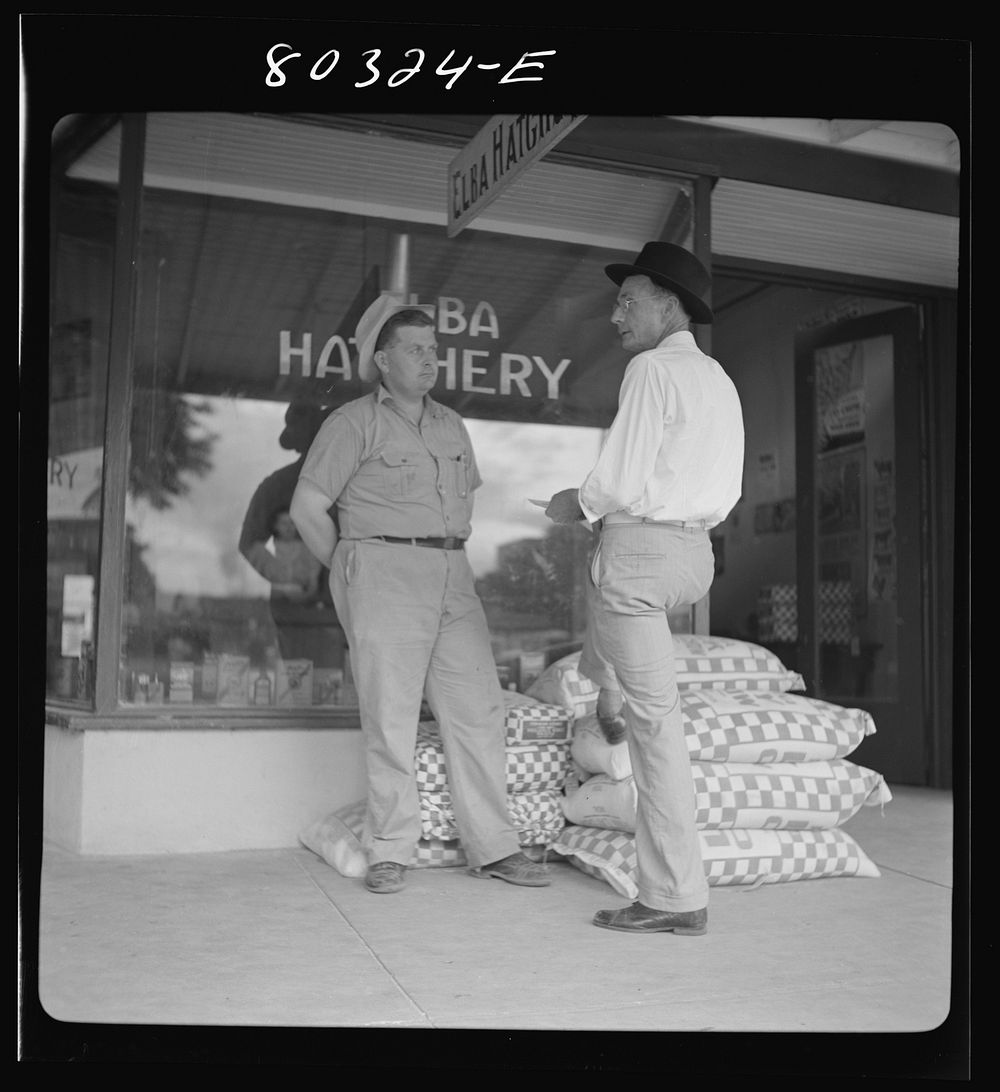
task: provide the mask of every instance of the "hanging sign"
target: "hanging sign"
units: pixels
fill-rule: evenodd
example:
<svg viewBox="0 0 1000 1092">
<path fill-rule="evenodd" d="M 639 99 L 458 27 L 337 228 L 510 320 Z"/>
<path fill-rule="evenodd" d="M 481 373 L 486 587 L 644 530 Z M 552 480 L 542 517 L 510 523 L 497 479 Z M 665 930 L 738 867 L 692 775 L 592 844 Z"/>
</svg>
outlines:
<svg viewBox="0 0 1000 1092">
<path fill-rule="evenodd" d="M 514 115 L 496 115 L 486 123 L 449 165 L 447 186 L 448 236 L 453 238 L 531 164 L 538 160 L 584 119 L 586 115 L 551 114 L 545 115 L 518 114 Z"/>
</svg>

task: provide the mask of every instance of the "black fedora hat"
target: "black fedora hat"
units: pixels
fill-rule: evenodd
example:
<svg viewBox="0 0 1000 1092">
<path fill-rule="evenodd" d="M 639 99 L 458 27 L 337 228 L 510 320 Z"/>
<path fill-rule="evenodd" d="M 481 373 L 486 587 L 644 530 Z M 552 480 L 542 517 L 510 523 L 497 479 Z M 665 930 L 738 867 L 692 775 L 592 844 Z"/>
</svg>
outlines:
<svg viewBox="0 0 1000 1092">
<path fill-rule="evenodd" d="M 713 316 L 712 310 L 705 301 L 711 284 L 711 277 L 702 263 L 691 253 L 682 247 L 664 242 L 655 241 L 646 243 L 633 264 L 614 263 L 606 266 L 605 270 L 610 279 L 619 286 L 628 276 L 645 275 L 655 283 L 677 294 L 694 322 L 707 324 L 712 322 Z"/>
</svg>

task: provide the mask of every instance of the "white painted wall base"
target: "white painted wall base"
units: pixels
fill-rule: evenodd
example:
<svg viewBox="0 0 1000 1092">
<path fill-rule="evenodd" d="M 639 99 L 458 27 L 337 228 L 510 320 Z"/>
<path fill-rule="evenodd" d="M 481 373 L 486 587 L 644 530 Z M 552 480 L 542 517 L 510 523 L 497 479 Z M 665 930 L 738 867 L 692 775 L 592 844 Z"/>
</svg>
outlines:
<svg viewBox="0 0 1000 1092">
<path fill-rule="evenodd" d="M 299 832 L 311 821 L 365 797 L 365 771 L 361 731 L 343 728 L 275 729 L 70 729 L 47 724 L 45 735 L 42 836 L 63 848 L 82 854 L 144 854 L 209 852 L 297 846 Z"/>
</svg>

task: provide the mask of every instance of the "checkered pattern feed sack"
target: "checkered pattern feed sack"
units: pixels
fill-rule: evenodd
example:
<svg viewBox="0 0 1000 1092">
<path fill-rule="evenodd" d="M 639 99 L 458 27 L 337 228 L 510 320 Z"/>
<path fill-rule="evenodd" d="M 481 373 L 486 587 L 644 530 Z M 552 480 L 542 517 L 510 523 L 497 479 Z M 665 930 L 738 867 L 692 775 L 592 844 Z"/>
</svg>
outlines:
<svg viewBox="0 0 1000 1092">
<path fill-rule="evenodd" d="M 410 868 L 443 867 L 463 867 L 468 863 L 463 846 L 458 840 L 447 841 L 439 839 L 421 838 L 418 842 L 409 864 Z"/>
<path fill-rule="evenodd" d="M 508 795 L 507 802 L 510 818 L 522 845 L 547 844 L 561 831 L 566 822 L 561 807 L 561 793 L 554 791 L 515 793 Z M 450 792 L 419 793 L 422 836 L 430 839 L 455 840 L 459 838 Z"/>
<path fill-rule="evenodd" d="M 678 633 L 673 638 L 679 689 L 719 688 L 743 690 L 760 690 L 784 692 L 804 689 L 804 681 L 799 673 L 789 670 L 774 653 L 755 643 L 736 639 Z"/>
<path fill-rule="evenodd" d="M 876 728 L 871 715 L 865 710 L 840 706 L 804 695 L 770 691 L 736 691 L 720 690 L 682 691 L 681 698 L 685 735 L 691 757 L 700 760 L 750 762 L 798 762 L 846 757 Z"/>
<path fill-rule="evenodd" d="M 507 705 L 505 711 L 505 721 L 507 741 L 508 745 L 536 742 L 568 742 L 571 737 L 574 714 L 572 709 L 561 703 L 516 703 Z"/>
<path fill-rule="evenodd" d="M 552 744 L 509 744 L 506 751 L 507 765 L 507 793 L 514 794 L 551 790 L 562 791 L 571 775 L 573 766 L 568 740 Z"/>
<path fill-rule="evenodd" d="M 466 867 L 468 863 L 464 848 L 459 840 L 447 841 L 429 838 L 420 838 L 409 864 L 409 868 L 450 867 Z M 521 841 L 522 851 L 530 859 L 540 862 L 544 861 L 547 855 L 548 841 L 537 844 L 529 844 Z"/>
<path fill-rule="evenodd" d="M 696 823 L 700 830 L 732 829 L 829 829 L 842 825 L 864 806 L 883 806 L 893 798 L 881 775 L 840 758 L 826 762 L 769 764 L 692 762 L 692 774 L 695 791 Z M 637 796 L 633 778 L 615 779 L 599 773 L 562 797 L 563 812 L 569 823 L 629 832 L 635 831 Z"/>
<path fill-rule="evenodd" d="M 842 829 L 794 831 L 748 830 L 700 831 L 699 836 L 706 877 L 710 886 L 761 884 L 844 876 L 879 878 L 879 870 L 855 840 Z M 634 838 L 631 834 L 568 824 L 550 847 L 582 871 L 607 883 L 626 899 L 638 899 L 637 872 Z"/>
<path fill-rule="evenodd" d="M 741 640 L 676 633 L 673 637 L 678 687 L 682 690 L 720 688 L 731 690 L 773 691 L 782 692 L 804 690 L 805 684 L 801 675 L 786 668 L 779 658 L 762 646 Z M 569 707 L 577 717 L 595 713 L 598 687 L 579 671 L 580 652 L 574 652 L 550 665 L 527 689 L 527 695 L 546 703 Z"/>
<path fill-rule="evenodd" d="M 855 750 L 865 737 L 875 732 L 874 721 L 868 711 L 840 706 L 798 694 L 772 691 L 742 691 L 717 689 L 681 691 L 680 698 L 686 743 L 692 760 L 762 763 L 818 761 L 844 757 Z M 617 780 L 632 775 L 631 759 L 627 742 L 608 744 L 593 713 L 576 718 L 570 748 L 573 761 L 584 774 L 605 774 Z"/>
<path fill-rule="evenodd" d="M 564 705 L 556 705 L 535 700 L 529 697 L 505 692 L 505 721 L 506 741 L 508 745 L 539 743 L 568 743 L 572 735 L 574 712 Z M 419 727 L 439 736 L 436 722 L 431 717 L 419 721 Z"/>
<path fill-rule="evenodd" d="M 506 788 L 508 793 L 519 793 L 528 791 L 561 790 L 571 770 L 568 740 L 554 743 L 508 744 L 506 751 Z M 422 722 L 418 727 L 415 761 L 415 771 L 418 791 L 434 793 L 448 789 L 447 769 L 443 746 L 435 723 Z"/>
<path fill-rule="evenodd" d="M 325 816 L 309 824 L 299 833 L 299 840 L 302 845 L 316 854 L 342 875 L 350 877 L 359 877 L 364 875 L 367 869 L 367 860 L 360 841 L 360 834 L 364 818 L 365 806 L 363 802 Z"/>
<path fill-rule="evenodd" d="M 893 798 L 881 774 L 843 759 L 818 762 L 759 764 L 692 762 L 696 799 L 696 824 L 703 830 L 734 829 L 829 829 L 840 826 L 865 806 L 883 806 Z"/>
<path fill-rule="evenodd" d="M 311 824 L 300 835 L 300 842 L 317 854 L 328 864 L 344 876 L 355 878 L 364 876 L 367 870 L 367 858 L 362 846 L 366 809 L 366 803 L 361 801 L 334 812 Z M 459 842 L 421 838 L 408 865 L 412 868 L 427 867 L 453 867 L 466 865 L 464 849 Z"/>
<path fill-rule="evenodd" d="M 820 642 L 846 646 L 857 635 L 854 586 L 848 581 L 822 581 L 819 585 L 818 605 Z M 795 642 L 798 638 L 797 615 L 797 587 L 792 584 L 776 584 L 762 587 L 758 595 L 757 610 L 761 639 L 772 641 Z"/>
<path fill-rule="evenodd" d="M 300 842 L 315 853 L 342 875 L 353 878 L 363 877 L 367 870 L 367 857 L 362 847 L 366 805 L 363 800 L 330 814 L 311 824 L 300 835 Z M 462 845 L 456 841 L 447 842 L 437 839 L 420 839 L 408 867 L 452 867 L 465 865 L 466 859 Z"/>
<path fill-rule="evenodd" d="M 362 845 L 366 808 L 366 801 L 360 801 L 329 814 L 306 827 L 300 836 L 300 842 L 321 857 L 324 861 L 343 875 L 350 877 L 363 877 L 367 869 L 367 861 Z M 407 867 L 414 868 L 437 867 L 463 867 L 468 863 L 463 847 L 458 839 L 420 838 Z M 529 832 L 521 835 L 521 843 L 525 854 L 533 859 L 542 860 L 551 837 L 536 843 L 529 841 L 532 836 Z"/>
<path fill-rule="evenodd" d="M 588 678 L 579 673 L 580 652 L 574 652 L 556 661 L 544 670 L 527 689 L 527 694 L 543 702 L 569 708 L 576 718 L 595 713 L 599 688 Z"/>
</svg>

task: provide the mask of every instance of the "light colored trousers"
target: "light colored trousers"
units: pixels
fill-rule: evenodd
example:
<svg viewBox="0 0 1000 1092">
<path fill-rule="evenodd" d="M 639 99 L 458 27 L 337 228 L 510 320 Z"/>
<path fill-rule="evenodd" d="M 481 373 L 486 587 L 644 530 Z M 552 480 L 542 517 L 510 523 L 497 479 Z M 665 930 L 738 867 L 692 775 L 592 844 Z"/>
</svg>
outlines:
<svg viewBox="0 0 1000 1092">
<path fill-rule="evenodd" d="M 507 810 L 504 704 L 483 609 L 474 587 L 474 578 L 465 552 L 364 540 L 340 540 L 331 563 L 330 586 L 337 613 L 347 635 L 366 748 L 368 807 L 363 841 L 369 862 L 392 861 L 407 865 L 421 836 L 420 804 L 415 775 L 416 732 L 424 693 L 440 727 L 452 805 L 462 845 L 470 867 L 491 863 L 518 851 L 520 842 Z"/>
<path fill-rule="evenodd" d="M 708 901 L 708 889 L 695 822 L 696 804 L 689 754 L 684 737 L 672 640 L 666 611 L 699 600 L 710 588 L 714 573 L 712 547 L 706 530 L 651 523 L 612 523 L 603 526 L 592 563 L 587 635 L 580 661 L 580 671 L 600 686 L 622 691 L 628 744 L 637 793 L 636 846 L 639 902 L 653 908 L 678 912 L 704 908 Z"/>
</svg>

